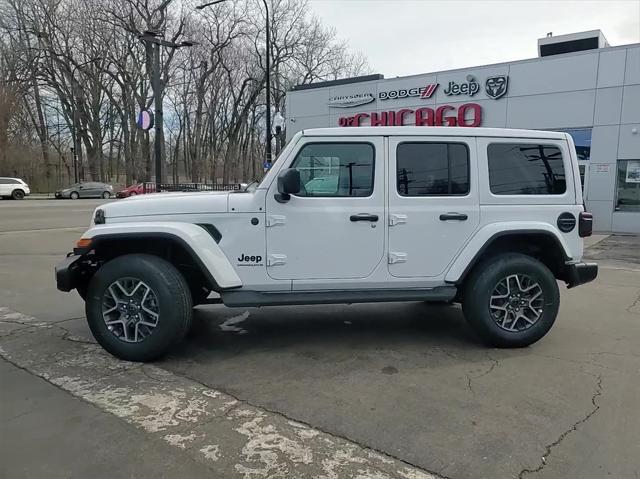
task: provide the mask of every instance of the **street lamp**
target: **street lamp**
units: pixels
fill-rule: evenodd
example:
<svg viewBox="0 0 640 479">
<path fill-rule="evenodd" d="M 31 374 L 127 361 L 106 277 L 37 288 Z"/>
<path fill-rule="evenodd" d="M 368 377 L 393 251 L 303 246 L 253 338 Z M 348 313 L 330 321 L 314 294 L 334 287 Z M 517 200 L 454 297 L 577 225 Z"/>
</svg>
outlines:
<svg viewBox="0 0 640 479">
<path fill-rule="evenodd" d="M 270 31 L 269 12 L 268 5 L 266 0 L 262 0 L 266 11 L 266 113 L 266 144 L 265 159 L 266 163 L 271 163 L 272 151 L 271 110 L 270 65 Z M 214 0 L 214 1 L 194 7 L 198 10 L 201 10 L 207 7 L 222 3 L 229 0 Z"/>
<path fill-rule="evenodd" d="M 146 31 L 137 36 L 141 41 L 151 47 L 153 55 L 153 63 L 151 75 L 152 88 L 154 93 L 155 118 L 154 122 L 155 126 L 154 153 L 155 158 L 156 180 L 155 192 L 161 191 L 162 175 L 162 157 L 163 123 L 163 113 L 160 68 L 160 47 L 177 48 L 194 46 L 196 42 L 186 41 L 176 43 L 163 39 L 158 32 Z"/>
</svg>

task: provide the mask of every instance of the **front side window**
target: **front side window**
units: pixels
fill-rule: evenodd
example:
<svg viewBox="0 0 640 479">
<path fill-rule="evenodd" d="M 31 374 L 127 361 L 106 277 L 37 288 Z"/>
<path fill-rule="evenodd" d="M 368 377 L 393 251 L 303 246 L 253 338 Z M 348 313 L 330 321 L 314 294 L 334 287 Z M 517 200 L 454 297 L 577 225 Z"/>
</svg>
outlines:
<svg viewBox="0 0 640 479">
<path fill-rule="evenodd" d="M 397 171 L 397 191 L 402 196 L 444 196 L 465 195 L 469 193 L 469 150 L 465 144 L 457 143 L 425 143 L 412 142 L 399 144 L 396 151 Z"/>
<path fill-rule="evenodd" d="M 618 161 L 617 190 L 616 211 L 631 211 L 640 212 L 640 159 L 638 160 L 624 160 Z"/>
<path fill-rule="evenodd" d="M 291 167 L 300 171 L 302 189 L 296 196 L 313 197 L 363 197 L 370 196 L 373 191 L 375 153 L 373 145 L 366 143 L 312 143 L 304 146 L 297 155 Z"/>
<path fill-rule="evenodd" d="M 556 195 L 566 193 L 566 183 L 563 159 L 561 151 L 557 146 L 551 145 L 528 143 L 495 143 L 488 146 L 488 160 L 490 189 L 493 194 L 500 195 Z"/>
</svg>

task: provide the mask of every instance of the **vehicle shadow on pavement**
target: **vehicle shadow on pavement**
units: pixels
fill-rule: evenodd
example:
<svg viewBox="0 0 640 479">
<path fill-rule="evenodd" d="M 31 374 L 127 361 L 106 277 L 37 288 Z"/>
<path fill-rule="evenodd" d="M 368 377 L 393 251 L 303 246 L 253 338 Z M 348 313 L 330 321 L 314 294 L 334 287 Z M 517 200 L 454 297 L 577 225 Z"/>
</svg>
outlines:
<svg viewBox="0 0 640 479">
<path fill-rule="evenodd" d="M 482 345 L 464 319 L 459 305 L 412 303 L 381 304 L 331 305 L 237 309 L 218 307 L 202 307 L 195 310 L 193 327 L 186 342 L 172 355 L 176 358 L 188 358 L 194 355 L 221 358 L 257 351 L 300 353 L 310 348 L 319 350 L 319 354 L 307 353 L 312 356 L 341 352 L 359 353 L 393 349 L 400 354 L 406 348 L 408 353 L 434 348 L 438 351 L 450 351 L 457 353 L 476 351 L 483 355 L 487 348 Z"/>
</svg>

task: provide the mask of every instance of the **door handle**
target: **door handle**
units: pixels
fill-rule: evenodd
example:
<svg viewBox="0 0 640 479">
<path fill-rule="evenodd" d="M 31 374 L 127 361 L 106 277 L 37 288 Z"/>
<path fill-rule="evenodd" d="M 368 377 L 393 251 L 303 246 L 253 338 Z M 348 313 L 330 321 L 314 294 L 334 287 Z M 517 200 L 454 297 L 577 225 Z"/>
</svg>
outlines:
<svg viewBox="0 0 640 479">
<path fill-rule="evenodd" d="M 440 215 L 439 218 L 442 221 L 447 221 L 451 220 L 460 221 L 465 221 L 469 218 L 467 214 L 459 213 L 446 213 Z"/>
<path fill-rule="evenodd" d="M 352 215 L 350 216 L 350 220 L 351 222 L 364 221 L 377 222 L 379 218 L 378 215 L 367 214 L 361 213 L 363 214 Z"/>
</svg>

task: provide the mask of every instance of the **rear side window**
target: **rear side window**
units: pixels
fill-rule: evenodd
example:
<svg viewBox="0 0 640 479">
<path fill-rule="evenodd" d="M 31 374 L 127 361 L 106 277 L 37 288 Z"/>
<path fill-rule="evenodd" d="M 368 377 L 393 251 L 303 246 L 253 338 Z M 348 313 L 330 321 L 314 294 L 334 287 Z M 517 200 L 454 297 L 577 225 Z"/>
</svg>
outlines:
<svg viewBox="0 0 640 479">
<path fill-rule="evenodd" d="M 566 192 L 566 183 L 564 165 L 561 151 L 557 146 L 551 145 L 527 143 L 495 143 L 488 146 L 488 160 L 490 191 L 497 195 L 558 195 Z"/>
<path fill-rule="evenodd" d="M 397 171 L 397 191 L 402 196 L 446 196 L 465 195 L 469 193 L 469 151 L 466 145 L 461 143 L 445 143 L 410 142 L 399 144 L 396 151 Z"/>
<path fill-rule="evenodd" d="M 319 197 L 363 197 L 370 196 L 373 191 L 375 153 L 373 145 L 369 143 L 312 143 L 304 146 L 298 154 L 291 167 L 300 171 L 302 189 L 296 196 Z"/>
</svg>

